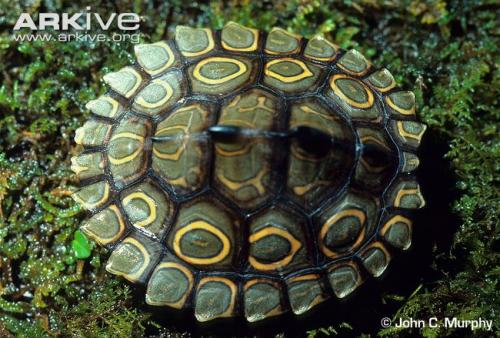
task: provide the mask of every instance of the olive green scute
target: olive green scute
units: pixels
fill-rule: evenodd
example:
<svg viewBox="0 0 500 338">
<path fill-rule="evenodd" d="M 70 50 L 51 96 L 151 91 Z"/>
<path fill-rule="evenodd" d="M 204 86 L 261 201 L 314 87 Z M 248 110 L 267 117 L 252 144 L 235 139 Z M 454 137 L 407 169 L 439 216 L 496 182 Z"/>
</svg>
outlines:
<svg viewBox="0 0 500 338">
<path fill-rule="evenodd" d="M 277 59 L 273 59 L 266 62 L 264 72 L 264 84 L 265 84 L 278 91 L 288 94 L 302 94 L 309 91 L 314 91 L 319 84 L 318 81 L 323 69 L 317 65 L 297 59 L 286 57 L 288 58 Z"/>
<path fill-rule="evenodd" d="M 76 130 L 74 139 L 76 144 L 82 145 L 88 147 L 92 147 L 99 146 L 103 145 L 108 138 L 111 130 L 111 125 L 106 123 L 101 122 L 92 119 L 84 123 L 84 125 Z"/>
<path fill-rule="evenodd" d="M 371 196 L 349 191 L 343 198 L 326 206 L 315 219 L 315 223 L 317 228 L 318 238 L 321 251 L 328 257 L 335 258 L 334 254 L 350 252 L 356 247 L 360 245 L 358 238 L 363 235 L 364 238 L 373 232 L 377 223 L 378 210 L 378 206 L 375 200 Z"/>
<path fill-rule="evenodd" d="M 288 296 L 292 310 L 295 314 L 299 315 L 304 313 L 327 298 L 318 275 L 316 279 L 309 279 L 287 282 L 288 286 Z"/>
<path fill-rule="evenodd" d="M 110 188 L 108 181 L 98 181 L 98 182 L 87 185 L 83 187 L 78 190 L 72 195 L 73 199 L 82 205 L 85 209 L 90 210 L 96 209 L 102 206 L 109 200 Z"/>
<path fill-rule="evenodd" d="M 174 49 L 169 46 L 168 42 L 164 41 L 159 41 L 159 42 L 148 44 L 139 44 L 134 46 L 134 50 L 137 61 L 146 72 L 153 76 L 161 73 L 172 67 L 177 66 L 179 62 L 174 53 Z"/>
<path fill-rule="evenodd" d="M 328 153 L 321 157 L 313 156 L 303 149 L 295 139 L 291 144 L 288 164 L 287 187 L 287 193 L 294 200 L 308 209 L 312 209 L 321 203 L 329 194 L 338 189 L 345 182 L 353 164 L 355 136 L 345 122 L 333 114 L 316 99 L 304 99 L 293 103 L 291 107 L 289 129 L 304 126 L 316 128 L 330 135 L 340 143 L 347 147 L 333 147 Z"/>
<path fill-rule="evenodd" d="M 130 98 L 136 93 L 142 82 L 142 78 L 140 74 L 132 67 L 125 67 L 121 69 L 121 70 L 104 75 L 103 80 L 116 92 L 126 98 Z"/>
<path fill-rule="evenodd" d="M 199 199 L 190 204 L 185 204 L 181 206 L 177 219 L 169 235 L 167 246 L 182 260 L 190 264 L 201 266 L 211 270 L 230 267 L 232 263 L 234 255 L 240 244 L 236 242 L 239 222 L 229 211 L 211 199 L 209 200 Z"/>
<path fill-rule="evenodd" d="M 154 116 L 169 108 L 179 101 L 185 94 L 185 86 L 183 83 L 183 74 L 179 71 L 172 71 L 159 77 L 154 79 L 138 93 L 133 102 L 133 109 L 137 111 L 145 114 Z"/>
<path fill-rule="evenodd" d="M 332 268 L 328 273 L 328 278 L 332 289 L 337 298 L 344 298 L 351 294 L 361 283 L 361 279 L 359 271 L 357 267 L 349 264 L 342 264 Z"/>
<path fill-rule="evenodd" d="M 362 258 L 363 266 L 375 277 L 381 276 L 386 269 L 388 265 L 390 260 L 390 256 L 383 250 L 377 246 L 373 246 L 362 253 Z M 379 244 L 379 242 L 376 243 Z"/>
<path fill-rule="evenodd" d="M 389 189 L 387 194 L 389 203 L 396 208 L 409 209 L 419 209 L 425 206 L 425 201 L 420 190 L 420 185 L 413 179 L 410 178 L 406 179 L 402 179 L 395 181 Z"/>
<path fill-rule="evenodd" d="M 401 250 L 406 250 L 411 246 L 412 232 L 412 227 L 411 220 L 409 223 L 407 219 L 400 219 L 402 220 L 397 220 L 391 224 L 386 230 L 383 236 L 384 240 L 391 245 Z"/>
<path fill-rule="evenodd" d="M 160 187 L 151 181 L 146 181 L 129 188 L 122 192 L 121 197 L 121 201 L 124 209 L 132 225 L 142 230 L 159 238 L 166 228 L 169 223 L 174 211 L 173 204 Z"/>
<path fill-rule="evenodd" d="M 300 44 L 302 37 L 292 34 L 281 28 L 275 27 L 269 33 L 266 40 L 265 48 L 265 52 L 271 54 L 293 54 L 299 52 L 300 48 Z"/>
<path fill-rule="evenodd" d="M 390 120 L 390 128 L 392 133 L 395 137 L 401 144 L 409 147 L 415 149 L 419 147 L 420 143 L 425 132 L 427 127 L 425 124 L 414 121 L 406 121 Z"/>
<path fill-rule="evenodd" d="M 113 244 L 121 238 L 125 231 L 125 223 L 120 211 L 114 204 L 95 214 L 84 222 L 80 228 L 84 233 L 102 245 Z"/>
<path fill-rule="evenodd" d="M 123 111 L 123 108 L 119 102 L 109 96 L 102 96 L 97 99 L 89 101 L 85 107 L 95 114 L 101 116 L 111 118 L 116 118 L 120 116 Z"/>
<path fill-rule="evenodd" d="M 353 119 L 366 120 L 375 120 L 380 119 L 382 114 L 375 101 L 375 97 L 371 89 L 362 82 L 361 81 L 349 76 L 341 74 L 334 74 L 329 80 L 329 85 L 326 89 L 326 96 L 337 104 Z"/>
<path fill-rule="evenodd" d="M 281 304 L 282 300 L 281 287 L 274 282 L 263 280 L 258 280 L 258 281 L 249 286 L 245 286 L 244 297 L 244 311 L 246 319 L 250 322 L 258 321 L 273 316 L 283 313 L 283 310 Z M 247 285 L 254 281 L 247 282 Z"/>
<path fill-rule="evenodd" d="M 193 284 L 194 277 L 193 273 L 190 269 L 179 262 L 168 254 L 167 254 L 156 267 L 149 279 L 146 294 L 146 302 L 151 305 L 161 306 L 162 305 L 169 306 L 173 308 L 182 309 L 185 305 L 190 295 L 194 285 Z"/>
<path fill-rule="evenodd" d="M 386 98 L 387 106 L 392 113 L 401 115 L 406 116 L 410 115 L 411 116 L 415 114 L 415 94 L 410 91 L 400 91 L 394 92 L 389 94 Z"/>
<path fill-rule="evenodd" d="M 310 266 L 312 263 L 307 251 L 307 247 L 305 229 L 307 222 L 304 218 L 281 207 L 270 207 L 269 209 L 260 213 L 251 220 L 249 228 L 249 259 L 251 268 L 255 270 L 270 273 L 275 271 L 283 273 L 297 270 L 302 267 Z"/>
<path fill-rule="evenodd" d="M 257 69 L 256 60 L 244 57 L 227 55 L 229 56 L 220 56 L 208 57 L 203 59 L 189 67 L 188 72 L 189 79 L 192 85 L 192 89 L 195 94 L 201 94 L 222 96 L 233 93 L 235 91 L 244 87 L 254 81 Z"/>
<path fill-rule="evenodd" d="M 195 315 L 198 321 L 206 321 L 220 317 L 227 317 L 233 315 L 235 305 L 234 303 L 236 296 L 231 288 L 227 283 L 217 279 L 209 280 L 205 282 L 202 279 L 196 292 L 195 301 Z"/>
<path fill-rule="evenodd" d="M 77 156 L 71 157 L 71 169 L 77 176 L 80 180 L 84 180 L 90 178 L 99 176 L 104 174 L 104 166 L 103 157 L 102 153 L 98 152 L 94 152 L 90 153 L 84 154 Z"/>
<path fill-rule="evenodd" d="M 162 244 L 136 232 L 127 237 L 121 242 L 116 247 L 112 252 L 106 264 L 106 270 L 111 273 L 120 276 L 132 282 L 141 283 L 145 283 L 147 278 L 152 270 L 158 262 L 162 249 Z"/>
<path fill-rule="evenodd" d="M 113 131 L 109 141 L 107 154 L 109 167 L 116 186 L 120 189 L 130 182 L 144 174 L 147 169 L 147 153 L 144 149 L 147 137 L 150 133 L 151 129 L 151 125 L 149 121 L 144 119 L 133 116 L 129 116 L 121 120 Z"/>
<path fill-rule="evenodd" d="M 410 172 L 415 171 L 418 167 L 420 162 L 418 157 L 416 154 L 409 152 L 403 152 L 402 155 L 401 161 L 403 162 L 402 169 L 403 172 Z"/>
<path fill-rule="evenodd" d="M 214 47 L 213 34 L 210 29 L 197 28 L 193 28 L 185 26 L 177 26 L 175 33 L 175 40 L 180 51 L 186 57 L 197 57 L 205 54 L 211 51 Z"/>
<path fill-rule="evenodd" d="M 334 59 L 336 55 L 338 47 L 330 42 L 321 35 L 317 35 L 308 41 L 304 51 L 304 55 L 309 58 L 320 61 L 330 61 Z"/>
<path fill-rule="evenodd" d="M 223 28 L 221 34 L 221 42 L 224 48 L 235 51 L 256 51 L 258 47 L 258 31 L 238 24 L 234 22 L 228 22 Z"/>
<path fill-rule="evenodd" d="M 387 69 L 383 68 L 371 74 L 366 80 L 368 83 L 377 89 L 382 92 L 384 92 L 395 87 L 395 81 L 392 75 Z"/>
<path fill-rule="evenodd" d="M 176 109 L 165 118 L 159 122 L 154 136 L 168 138 L 160 141 L 153 141 L 152 167 L 155 172 L 171 186 L 175 193 L 180 194 L 188 193 L 200 189 L 205 183 L 207 174 L 207 170 L 203 170 L 209 165 L 211 154 L 211 149 L 207 139 L 198 136 L 212 123 L 211 109 L 203 104 L 196 102 Z"/>
<path fill-rule="evenodd" d="M 342 69 L 347 72 L 354 75 L 363 75 L 370 68 L 370 64 L 362 54 L 356 50 L 351 49 L 342 56 L 339 60 L 337 65 Z"/>
</svg>

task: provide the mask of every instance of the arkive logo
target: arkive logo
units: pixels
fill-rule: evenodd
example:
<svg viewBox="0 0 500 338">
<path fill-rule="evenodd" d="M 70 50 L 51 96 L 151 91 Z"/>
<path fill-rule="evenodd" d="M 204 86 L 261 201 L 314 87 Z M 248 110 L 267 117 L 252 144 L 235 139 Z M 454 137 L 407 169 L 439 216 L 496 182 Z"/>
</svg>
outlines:
<svg viewBox="0 0 500 338">
<path fill-rule="evenodd" d="M 48 29 L 59 30 L 66 30 L 73 29 L 79 31 L 89 30 L 99 28 L 103 30 L 108 30 L 114 22 L 117 24 L 118 29 L 125 31 L 131 31 L 139 29 L 140 25 L 140 18 L 138 14 L 134 13 L 112 13 L 107 17 L 102 17 L 99 13 L 89 12 L 92 7 L 86 7 L 87 12 L 71 14 L 67 13 L 38 13 L 38 20 L 34 20 L 30 13 L 22 13 L 19 17 L 13 29 L 15 31 L 25 28 L 36 31 L 37 30 L 43 31 Z"/>
</svg>

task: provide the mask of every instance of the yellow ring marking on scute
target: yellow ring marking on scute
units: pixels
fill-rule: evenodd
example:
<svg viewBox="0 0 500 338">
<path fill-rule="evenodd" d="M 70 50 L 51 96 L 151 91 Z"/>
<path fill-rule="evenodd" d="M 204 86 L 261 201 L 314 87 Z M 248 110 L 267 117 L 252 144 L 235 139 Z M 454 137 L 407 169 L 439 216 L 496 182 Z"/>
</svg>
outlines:
<svg viewBox="0 0 500 338">
<path fill-rule="evenodd" d="M 162 99 L 158 101 L 153 103 L 147 102 L 144 98 L 140 96 L 136 98 L 136 103 L 142 107 L 147 108 L 154 109 L 160 107 L 166 103 L 171 98 L 173 94 L 173 90 L 170 84 L 160 79 L 155 79 L 150 83 L 155 84 L 161 86 L 166 91 L 165 95 Z"/>
<path fill-rule="evenodd" d="M 257 50 L 258 40 L 258 30 L 256 29 L 251 28 L 238 25 L 234 23 L 228 23 L 228 27 L 230 25 L 236 25 L 240 28 L 247 31 L 250 31 L 254 38 L 253 42 L 252 43 L 249 47 L 240 48 L 232 47 L 226 43 L 226 42 L 221 39 L 222 48 L 232 51 L 248 52 Z"/>
<path fill-rule="evenodd" d="M 151 44 L 154 45 L 158 46 L 165 49 L 168 55 L 168 60 L 166 64 L 160 68 L 152 71 L 145 69 L 148 74 L 152 75 L 156 75 L 162 72 L 168 68 L 174 63 L 175 59 L 175 57 L 171 49 L 166 42 L 162 41 Z"/>
<path fill-rule="evenodd" d="M 156 271 L 163 269 L 175 269 L 181 272 L 185 276 L 188 281 L 188 286 L 186 291 L 177 302 L 155 302 L 148 298 L 146 293 L 146 300 L 147 304 L 154 305 L 166 305 L 173 308 L 180 309 L 182 308 L 189 294 L 189 291 L 192 289 L 194 280 L 192 272 L 187 268 L 179 263 L 171 262 L 163 262 L 156 267 Z"/>
<path fill-rule="evenodd" d="M 262 179 L 268 170 L 264 168 L 254 177 L 249 179 L 242 182 L 236 182 L 229 179 L 224 176 L 224 174 L 218 174 L 217 177 L 225 186 L 234 191 L 236 191 L 244 187 L 249 185 L 254 186 L 257 191 L 262 196 L 265 192 L 265 188 L 262 183 Z"/>
<path fill-rule="evenodd" d="M 128 244 L 133 246 L 137 248 L 141 252 L 144 259 L 142 263 L 140 268 L 135 273 L 131 274 L 127 274 L 120 271 L 111 269 L 109 262 L 106 266 L 106 270 L 111 273 L 118 276 L 122 276 L 126 279 L 132 282 L 138 281 L 148 266 L 151 260 L 150 255 L 141 243 L 134 238 L 128 237 L 123 240 L 120 245 Z"/>
<path fill-rule="evenodd" d="M 332 76 L 330 80 L 330 87 L 336 95 L 340 97 L 344 101 L 354 108 L 365 109 L 372 107 L 374 103 L 374 98 L 373 94 L 369 88 L 362 82 L 347 75 L 339 74 L 335 74 L 337 75 Z M 366 93 L 368 98 L 367 98 L 366 102 L 360 103 L 353 100 L 348 97 L 342 91 L 335 82 L 340 79 L 346 79 L 354 81 L 358 83 L 362 86 Z"/>
<path fill-rule="evenodd" d="M 424 125 L 422 125 L 422 129 L 420 133 L 416 134 L 411 133 L 406 131 L 404 128 L 404 121 L 397 121 L 397 126 L 399 133 L 402 137 L 408 138 L 412 138 L 420 142 L 422 137 L 426 130 L 426 126 Z"/>
<path fill-rule="evenodd" d="M 206 48 L 198 52 L 193 52 L 181 51 L 182 55 L 188 57 L 194 57 L 202 55 L 214 49 L 215 44 L 213 38 L 211 30 L 207 28 L 204 28 L 203 31 L 205 31 L 208 40 L 208 44 Z"/>
<path fill-rule="evenodd" d="M 301 242 L 296 239 L 292 234 L 285 230 L 276 227 L 270 226 L 260 230 L 249 237 L 250 244 L 254 243 L 265 237 L 272 235 L 276 235 L 281 237 L 287 240 L 291 247 L 289 254 L 280 260 L 270 263 L 261 263 L 255 258 L 251 256 L 249 257 L 249 261 L 251 265 L 255 268 L 259 270 L 266 271 L 278 269 L 287 266 L 293 259 L 295 255 L 300 249 L 302 246 Z"/>
<path fill-rule="evenodd" d="M 211 57 L 202 60 L 196 65 L 193 71 L 193 76 L 198 80 L 203 83 L 211 85 L 215 85 L 224 83 L 234 79 L 238 77 L 246 72 L 248 68 L 246 64 L 241 61 L 235 59 L 224 57 Z M 233 73 L 221 78 L 217 79 L 213 79 L 205 77 L 201 73 L 201 68 L 205 65 L 212 62 L 232 63 L 238 66 L 239 68 L 238 72 Z"/>
<path fill-rule="evenodd" d="M 142 150 L 142 146 L 140 146 L 131 154 L 127 156 L 120 158 L 115 158 L 111 156 L 108 153 L 108 158 L 111 164 L 116 165 L 121 165 L 129 162 L 133 160 L 140 154 Z M 124 133 L 120 133 L 113 136 L 110 141 L 111 141 L 122 138 L 127 138 L 139 141 L 144 144 L 144 137 L 130 132 L 122 132 Z"/>
<path fill-rule="evenodd" d="M 190 264 L 205 265 L 215 264 L 220 262 L 224 260 L 229 254 L 231 249 L 231 245 L 230 240 L 226 234 L 216 227 L 205 221 L 199 220 L 191 223 L 179 229 L 175 234 L 173 244 L 173 248 L 175 253 L 181 258 Z M 198 230 L 196 229 L 204 230 L 209 232 L 217 237 L 222 243 L 222 250 L 215 256 L 207 258 L 200 258 L 188 256 L 183 253 L 181 247 L 180 243 L 183 236 L 187 233 L 193 230 Z"/>
<path fill-rule="evenodd" d="M 324 240 L 326 236 L 329 229 L 336 223 L 343 218 L 348 217 L 356 217 L 360 222 L 362 229 L 355 242 L 351 247 L 351 249 L 355 248 L 360 244 L 364 237 L 365 233 L 365 229 L 364 224 L 366 220 L 366 216 L 364 212 L 360 210 L 356 209 L 347 209 L 335 214 L 328 219 L 323 225 L 320 231 L 319 237 L 320 247 L 323 253 L 330 258 L 336 258 L 339 254 L 331 250 L 324 244 Z"/>
<path fill-rule="evenodd" d="M 411 105 L 413 106 L 409 109 L 402 108 L 398 106 L 397 107 L 390 96 L 386 96 L 385 99 L 388 105 L 393 109 L 403 115 L 408 115 L 410 116 L 415 115 L 415 105 Z"/>
<path fill-rule="evenodd" d="M 72 195 L 75 200 L 79 203 L 86 209 L 93 209 L 100 206 L 106 202 L 109 197 L 110 189 L 110 185 L 106 182 L 105 182 L 103 195 L 101 199 L 94 203 L 88 203 L 83 200 L 80 198 L 75 194 Z"/>
<path fill-rule="evenodd" d="M 143 220 L 134 222 L 133 224 L 138 227 L 144 227 L 149 225 L 154 222 L 157 216 L 157 206 L 155 200 L 146 194 L 142 192 L 133 192 L 125 197 L 123 200 L 123 204 L 126 206 L 134 199 L 139 199 L 144 201 L 148 205 L 149 211 L 149 216 Z"/>
<path fill-rule="evenodd" d="M 420 204 L 418 208 L 423 208 L 421 207 L 425 206 L 425 201 L 422 196 L 419 187 L 412 189 L 403 189 L 399 190 L 395 198 L 394 203 L 394 207 L 400 207 L 402 198 L 407 195 L 416 195 L 418 196 L 420 200 Z"/>
<path fill-rule="evenodd" d="M 221 314 L 217 316 L 220 317 L 230 317 L 233 312 L 235 305 L 236 295 L 238 290 L 237 286 L 233 281 L 223 277 L 213 276 L 208 276 L 210 277 L 205 277 L 201 279 L 198 285 L 198 289 L 199 289 L 205 284 L 209 282 L 218 282 L 222 283 L 228 287 L 231 291 L 231 300 L 230 300 L 228 308 Z"/>
<path fill-rule="evenodd" d="M 292 58 L 284 58 L 272 60 L 266 63 L 264 73 L 265 71 L 265 75 L 278 80 L 285 83 L 291 83 L 296 82 L 314 75 L 309 69 L 305 63 L 299 60 Z M 284 76 L 275 72 L 269 69 L 270 67 L 276 64 L 282 63 L 283 62 L 290 62 L 295 64 L 299 66 L 303 71 L 303 72 L 297 75 L 293 76 Z"/>
</svg>

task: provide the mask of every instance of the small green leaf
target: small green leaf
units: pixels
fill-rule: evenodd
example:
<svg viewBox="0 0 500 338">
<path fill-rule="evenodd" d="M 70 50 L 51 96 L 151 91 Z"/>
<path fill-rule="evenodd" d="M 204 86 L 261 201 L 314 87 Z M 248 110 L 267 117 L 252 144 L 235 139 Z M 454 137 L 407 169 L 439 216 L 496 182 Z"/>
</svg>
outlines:
<svg viewBox="0 0 500 338">
<path fill-rule="evenodd" d="M 89 257 L 91 252 L 91 249 L 89 241 L 81 231 L 77 230 L 74 234 L 74 238 L 72 242 L 71 241 L 72 248 L 77 259 L 85 259 Z"/>
</svg>

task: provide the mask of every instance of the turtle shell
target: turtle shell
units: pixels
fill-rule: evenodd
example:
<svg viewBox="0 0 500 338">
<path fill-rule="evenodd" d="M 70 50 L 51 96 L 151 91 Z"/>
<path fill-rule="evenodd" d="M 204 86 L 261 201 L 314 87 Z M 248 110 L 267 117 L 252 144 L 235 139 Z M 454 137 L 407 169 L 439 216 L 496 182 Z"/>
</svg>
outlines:
<svg viewBox="0 0 500 338">
<path fill-rule="evenodd" d="M 147 284 L 146 303 L 153 305 L 192 310 L 199 321 L 244 315 L 248 321 L 257 321 L 289 311 L 300 314 L 331 297 L 343 298 L 349 295 L 370 275 L 379 277 L 389 264 L 394 249 L 405 250 L 410 246 L 412 229 L 411 210 L 423 207 L 425 203 L 413 173 L 419 163 L 416 152 L 426 127 L 416 120 L 414 93 L 397 89 L 394 78 L 387 69 L 376 69 L 356 50 L 345 51 L 320 36 L 308 40 L 277 27 L 266 33 L 230 22 L 220 31 L 178 26 L 174 40 L 135 46 L 136 63 L 104 76 L 110 91 L 86 105 L 93 115 L 76 133 L 75 140 L 85 151 L 72 159 L 72 168 L 83 184 L 73 197 L 93 214 L 81 227 L 83 232 L 112 251 L 105 269 L 132 282 Z"/>
</svg>

